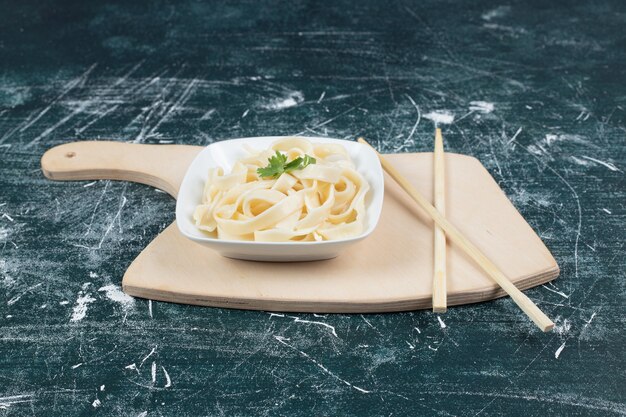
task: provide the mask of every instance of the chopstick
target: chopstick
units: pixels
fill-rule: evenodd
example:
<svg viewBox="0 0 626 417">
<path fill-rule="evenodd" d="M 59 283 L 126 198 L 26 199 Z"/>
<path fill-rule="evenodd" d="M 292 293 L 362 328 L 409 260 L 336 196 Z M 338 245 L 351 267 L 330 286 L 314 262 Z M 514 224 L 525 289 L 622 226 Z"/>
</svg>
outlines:
<svg viewBox="0 0 626 417">
<path fill-rule="evenodd" d="M 491 279 L 497 283 L 515 302 L 542 331 L 547 332 L 553 329 L 554 323 L 525 295 L 512 283 L 509 280 L 499 268 L 492 262 L 473 244 L 451 223 L 411 185 L 407 179 L 403 176 L 379 153 L 372 147 L 377 154 L 384 169 L 409 195 L 429 216 L 446 234 L 449 239 L 459 247 L 483 269 Z M 371 146 L 365 139 L 359 137 L 358 142 Z"/>
<path fill-rule="evenodd" d="M 435 224 L 434 229 L 434 268 L 433 281 L 432 304 L 432 311 L 438 313 L 445 313 L 447 310 L 446 243 L 446 237 L 444 232 L 441 227 Z M 434 148 L 434 166 L 433 170 L 434 176 L 434 205 L 441 215 L 445 217 L 445 186 L 444 157 L 443 140 L 440 128 L 436 128 Z"/>
</svg>

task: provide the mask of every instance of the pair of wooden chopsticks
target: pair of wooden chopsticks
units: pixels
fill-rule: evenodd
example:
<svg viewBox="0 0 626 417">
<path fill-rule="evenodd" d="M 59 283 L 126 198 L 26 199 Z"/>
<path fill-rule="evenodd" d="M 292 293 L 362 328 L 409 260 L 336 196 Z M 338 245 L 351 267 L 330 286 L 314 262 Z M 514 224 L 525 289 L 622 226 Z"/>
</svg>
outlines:
<svg viewBox="0 0 626 417">
<path fill-rule="evenodd" d="M 443 214 L 418 192 L 405 177 L 400 174 L 380 153 L 376 152 L 384 169 L 431 218 L 445 235 L 440 241 L 439 245 L 445 245 L 445 236 L 458 246 L 484 270 L 490 278 L 498 284 L 516 303 L 542 331 L 547 332 L 553 329 L 554 323 L 525 295 L 513 284 L 496 265 L 492 262 L 450 222 L 445 218 Z M 438 259 L 440 269 L 445 272 L 445 256 Z M 439 202 L 443 204 L 443 181 L 441 181 L 439 189 L 441 193 Z M 371 146 L 365 139 L 359 137 L 358 142 Z M 440 152 L 442 162 L 443 162 L 443 148 L 441 139 Z M 437 204 L 437 181 L 435 187 L 435 201 Z M 443 171 L 443 163 L 436 164 Z M 441 137 L 441 133 L 439 129 L 436 136 Z M 438 302 L 442 299 L 439 293 Z M 443 290 L 445 298 L 445 286 Z"/>
</svg>

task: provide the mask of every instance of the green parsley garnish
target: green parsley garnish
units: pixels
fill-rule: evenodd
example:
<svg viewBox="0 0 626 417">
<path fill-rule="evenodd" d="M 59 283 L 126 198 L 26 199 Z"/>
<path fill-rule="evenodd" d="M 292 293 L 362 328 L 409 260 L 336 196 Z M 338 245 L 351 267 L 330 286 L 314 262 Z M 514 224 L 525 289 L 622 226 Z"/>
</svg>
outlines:
<svg viewBox="0 0 626 417">
<path fill-rule="evenodd" d="M 311 164 L 315 164 L 317 159 L 305 154 L 304 157 L 299 157 L 287 163 L 287 156 L 276 150 L 276 154 L 268 159 L 269 164 L 266 167 L 257 169 L 258 175 L 263 178 L 278 178 L 283 173 L 290 172 L 296 170 L 302 169 Z"/>
</svg>

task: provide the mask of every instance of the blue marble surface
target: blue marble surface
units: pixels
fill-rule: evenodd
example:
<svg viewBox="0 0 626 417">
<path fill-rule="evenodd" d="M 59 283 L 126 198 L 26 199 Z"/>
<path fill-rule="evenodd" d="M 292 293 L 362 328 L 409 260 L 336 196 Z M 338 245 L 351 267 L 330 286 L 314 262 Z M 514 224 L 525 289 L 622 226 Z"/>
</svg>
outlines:
<svg viewBox="0 0 626 417">
<path fill-rule="evenodd" d="M 0 2 L 0 415 L 246 416 L 250 415 L 321 416 L 489 416 L 510 415 L 573 416 L 626 415 L 624 356 L 626 154 L 626 3 L 618 1 L 578 2 L 410 2 L 201 2 L 196 0 L 104 3 L 70 1 Z M 434 119 L 452 121 L 443 126 L 447 150 L 478 157 L 550 249 L 563 270 L 557 281 L 526 292 L 558 325 L 553 333 L 542 334 L 509 299 L 453 308 L 440 317 L 428 311 L 379 315 L 286 315 L 176 305 L 131 298 L 120 292 L 121 277 L 131 261 L 174 217 L 174 200 L 147 186 L 107 181 L 56 184 L 43 178 L 38 162 L 45 149 L 69 141 L 102 139 L 143 143 L 205 144 L 234 137 L 301 133 L 353 139 L 362 134 L 385 153 L 431 151 Z"/>
</svg>

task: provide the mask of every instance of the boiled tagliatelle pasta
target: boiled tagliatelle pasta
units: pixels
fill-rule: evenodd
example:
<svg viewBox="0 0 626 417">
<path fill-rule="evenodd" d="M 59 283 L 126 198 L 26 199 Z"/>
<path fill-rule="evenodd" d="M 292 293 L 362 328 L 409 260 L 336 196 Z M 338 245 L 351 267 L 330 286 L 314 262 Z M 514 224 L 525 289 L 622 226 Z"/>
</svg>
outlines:
<svg viewBox="0 0 626 417">
<path fill-rule="evenodd" d="M 271 242 L 336 240 L 356 236 L 363 232 L 365 214 L 365 197 L 369 189 L 369 184 L 357 170 L 343 146 L 331 143 L 313 143 L 306 139 L 296 137 L 278 140 L 268 149 L 261 151 L 248 150 L 249 155 L 236 162 L 229 174 L 221 168 L 210 168 L 201 203 L 196 207 L 193 217 L 198 228 L 219 239 Z M 261 177 L 258 171 L 266 166 L 278 150 L 279 155 L 289 161 L 307 157 L 311 163 L 300 169 L 295 169 L 270 177 Z"/>
</svg>

